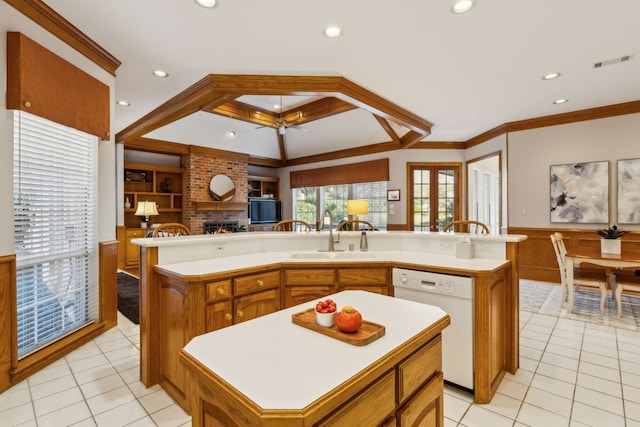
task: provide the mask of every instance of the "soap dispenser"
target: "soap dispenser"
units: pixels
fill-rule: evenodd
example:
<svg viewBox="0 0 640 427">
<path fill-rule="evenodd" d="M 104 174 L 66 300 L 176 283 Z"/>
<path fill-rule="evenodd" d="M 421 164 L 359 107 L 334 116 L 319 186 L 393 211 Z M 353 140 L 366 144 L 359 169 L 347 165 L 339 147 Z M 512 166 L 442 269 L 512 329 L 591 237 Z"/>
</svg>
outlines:
<svg viewBox="0 0 640 427">
<path fill-rule="evenodd" d="M 361 233 L 360 246 L 360 251 L 367 251 L 368 249 L 368 243 L 367 238 L 366 231 L 362 231 Z"/>
</svg>

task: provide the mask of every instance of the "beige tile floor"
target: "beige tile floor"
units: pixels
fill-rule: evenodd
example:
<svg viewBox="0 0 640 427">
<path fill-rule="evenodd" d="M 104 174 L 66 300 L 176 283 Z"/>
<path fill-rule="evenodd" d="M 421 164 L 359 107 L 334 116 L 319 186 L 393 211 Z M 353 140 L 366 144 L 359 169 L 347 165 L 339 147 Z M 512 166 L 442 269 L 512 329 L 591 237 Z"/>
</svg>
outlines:
<svg viewBox="0 0 640 427">
<path fill-rule="evenodd" d="M 474 427 L 530 426 L 559 427 L 595 426 L 599 427 L 640 426 L 640 332 L 549 315 L 522 311 L 520 315 L 521 367 L 515 375 L 507 374 L 491 403 L 484 405 L 473 404 L 471 395 L 448 386 L 445 390 L 445 426 Z M 5 426 L 177 426 L 190 425 L 190 417 L 158 386 L 145 388 L 139 380 L 139 328 L 120 314 L 118 326 L 0 395 L 0 425 Z"/>
</svg>

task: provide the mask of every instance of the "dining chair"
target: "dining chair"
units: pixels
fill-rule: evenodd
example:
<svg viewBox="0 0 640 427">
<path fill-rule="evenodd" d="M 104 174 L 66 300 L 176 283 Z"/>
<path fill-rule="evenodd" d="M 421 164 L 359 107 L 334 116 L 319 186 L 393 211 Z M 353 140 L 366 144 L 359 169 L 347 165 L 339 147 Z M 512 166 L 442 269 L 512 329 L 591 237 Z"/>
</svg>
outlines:
<svg viewBox="0 0 640 427">
<path fill-rule="evenodd" d="M 337 231 L 374 231 L 375 228 L 370 222 L 362 220 L 343 220 L 338 224 Z"/>
<path fill-rule="evenodd" d="M 489 234 L 489 229 L 486 224 L 478 221 L 472 220 L 456 220 L 449 223 L 444 226 L 443 231 L 446 232 L 453 227 L 453 231 L 456 231 L 470 233 L 472 229 L 476 235 L 479 228 L 482 232 L 482 234 Z"/>
<path fill-rule="evenodd" d="M 180 223 L 162 223 L 154 229 L 152 237 L 167 237 L 178 236 L 191 235 L 190 231 L 188 227 Z"/>
<path fill-rule="evenodd" d="M 640 297 L 640 277 L 636 275 L 624 274 L 628 272 L 633 274 L 634 270 L 630 271 L 623 269 L 611 277 L 611 283 L 617 307 L 617 315 L 620 319 L 622 316 L 622 303 L 626 304 L 639 306 L 640 303 L 634 302 L 630 300 L 622 300 L 623 293 L 627 296 L 638 298 Z"/>
<path fill-rule="evenodd" d="M 573 272 L 574 279 L 573 281 L 575 290 L 579 290 L 580 286 L 589 287 L 593 290 L 598 289 L 600 293 L 600 314 L 604 315 L 605 304 L 608 291 L 607 286 L 608 279 L 607 275 L 596 270 L 592 271 L 588 271 L 576 265 Z M 551 240 L 557 259 L 560 272 L 562 290 L 561 305 L 566 301 L 568 289 L 567 276 L 566 248 L 563 241 L 562 233 L 556 232 L 550 235 Z"/>
<path fill-rule="evenodd" d="M 307 232 L 311 231 L 311 227 L 309 223 L 305 221 L 301 220 L 282 220 L 273 226 L 272 231 L 307 231 Z"/>
</svg>

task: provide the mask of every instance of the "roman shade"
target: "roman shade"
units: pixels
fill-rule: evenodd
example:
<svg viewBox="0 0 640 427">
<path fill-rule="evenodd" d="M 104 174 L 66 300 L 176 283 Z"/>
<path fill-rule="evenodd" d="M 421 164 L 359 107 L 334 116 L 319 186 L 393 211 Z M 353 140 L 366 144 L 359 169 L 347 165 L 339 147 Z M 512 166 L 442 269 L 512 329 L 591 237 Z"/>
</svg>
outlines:
<svg viewBox="0 0 640 427">
<path fill-rule="evenodd" d="M 7 91 L 6 108 L 12 110 L 21 110 L 52 121 L 96 136 L 102 139 L 108 139 L 110 126 L 110 94 L 109 87 L 22 34 L 17 32 L 7 32 Z"/>
<path fill-rule="evenodd" d="M 290 172 L 290 188 L 311 187 L 315 187 L 342 184 L 349 184 L 366 182 L 389 181 L 389 158 L 371 161 L 355 163 L 344 165 L 320 168 Z"/>
</svg>

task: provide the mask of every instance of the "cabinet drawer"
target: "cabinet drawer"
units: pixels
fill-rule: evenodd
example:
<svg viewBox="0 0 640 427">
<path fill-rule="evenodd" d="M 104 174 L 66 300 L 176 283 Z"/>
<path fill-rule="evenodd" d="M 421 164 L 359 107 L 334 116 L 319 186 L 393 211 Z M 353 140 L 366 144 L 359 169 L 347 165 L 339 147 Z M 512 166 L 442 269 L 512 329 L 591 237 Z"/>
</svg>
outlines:
<svg viewBox="0 0 640 427">
<path fill-rule="evenodd" d="M 372 269 L 338 269 L 338 284 L 387 284 L 387 269 L 383 268 L 374 268 Z"/>
<path fill-rule="evenodd" d="M 399 403 L 401 403 L 417 389 L 427 380 L 442 369 L 442 349 L 441 336 L 438 336 L 412 354 L 408 359 L 398 365 L 399 378 Z"/>
<path fill-rule="evenodd" d="M 138 238 L 145 237 L 146 233 L 146 230 L 141 229 L 137 229 L 131 230 L 127 229 L 126 232 L 126 237 L 133 238 Z"/>
<path fill-rule="evenodd" d="M 234 279 L 234 296 L 243 295 L 249 293 L 266 289 L 274 288 L 280 286 L 280 275 L 279 270 L 274 271 L 239 277 Z"/>
<path fill-rule="evenodd" d="M 212 282 L 206 283 L 206 301 L 209 302 L 213 301 L 226 299 L 231 297 L 231 280 L 224 280 L 222 281 Z"/>
<path fill-rule="evenodd" d="M 444 426 L 444 414 L 443 393 L 444 383 L 442 371 L 424 386 L 403 406 L 397 411 L 397 423 L 401 426 Z"/>
<path fill-rule="evenodd" d="M 289 269 L 284 271 L 284 277 L 285 285 L 333 285 L 335 280 L 334 277 L 334 269 Z"/>
<path fill-rule="evenodd" d="M 331 426 L 336 427 L 343 426 L 347 427 L 360 426 L 375 426 L 380 424 L 395 410 L 395 380 L 394 371 L 391 370 L 372 385 L 360 393 L 353 399 L 340 408 L 329 417 L 318 424 L 319 427 Z"/>
</svg>

